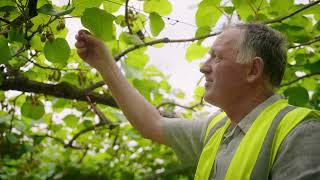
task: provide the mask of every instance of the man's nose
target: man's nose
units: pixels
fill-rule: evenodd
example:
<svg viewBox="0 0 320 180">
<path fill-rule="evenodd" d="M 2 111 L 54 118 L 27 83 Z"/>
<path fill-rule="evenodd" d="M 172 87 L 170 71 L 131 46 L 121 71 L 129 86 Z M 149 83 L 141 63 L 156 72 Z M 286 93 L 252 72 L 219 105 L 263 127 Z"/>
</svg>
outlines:
<svg viewBox="0 0 320 180">
<path fill-rule="evenodd" d="M 208 61 L 206 61 L 200 68 L 200 72 L 205 74 L 210 72 L 210 66 L 208 65 Z"/>
</svg>

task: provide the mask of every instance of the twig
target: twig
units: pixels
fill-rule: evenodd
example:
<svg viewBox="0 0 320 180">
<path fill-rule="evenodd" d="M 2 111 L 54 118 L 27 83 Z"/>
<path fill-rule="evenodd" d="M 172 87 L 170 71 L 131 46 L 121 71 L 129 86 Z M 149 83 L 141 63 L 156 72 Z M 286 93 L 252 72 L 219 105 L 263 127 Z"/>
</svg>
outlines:
<svg viewBox="0 0 320 180">
<path fill-rule="evenodd" d="M 2 21 L 6 23 L 6 24 L 10 24 L 11 22 L 6 19 L 0 17 L 0 21 Z"/>
<path fill-rule="evenodd" d="M 89 148 L 87 147 L 86 147 L 83 154 L 78 163 L 78 164 L 82 163 L 82 162 L 84 158 L 87 154 L 87 152 Z"/>
<path fill-rule="evenodd" d="M 32 135 L 35 137 L 39 137 L 50 138 L 58 142 L 63 145 L 65 146 L 63 147 L 68 147 L 70 148 L 80 150 L 88 148 L 86 147 L 75 146 L 71 144 L 69 145 L 70 144 L 65 144 L 63 139 L 61 139 L 57 137 L 52 136 L 48 134 L 44 134 L 46 135 Z"/>
<path fill-rule="evenodd" d="M 187 106 L 183 105 L 173 102 L 164 102 L 158 105 L 156 108 L 159 109 L 163 106 L 168 105 L 172 105 L 181 107 L 187 109 L 194 111 L 195 111 L 194 107 L 195 108 L 199 106 L 203 105 L 203 97 L 202 97 L 199 103 L 196 104 L 192 106 Z"/>
<path fill-rule="evenodd" d="M 13 123 L 15 112 L 15 110 L 13 109 L 12 115 L 10 123 L 9 133 L 11 133 L 13 127 Z M 24 93 L 24 92 L 14 98 L 13 103 L 13 107 L 14 109 L 16 104 L 17 99 L 23 95 Z"/>
<path fill-rule="evenodd" d="M 288 15 L 281 17 L 277 18 L 267 21 L 263 22 L 263 24 L 269 24 L 277 22 L 281 22 L 286 19 L 292 16 L 293 16 L 298 13 L 315 5 L 319 3 L 320 1 L 320 0 L 316 0 L 318 1 L 315 1 L 312 3 L 306 5 L 294 11 Z"/>
<path fill-rule="evenodd" d="M 57 68 L 46 66 L 41 65 L 23 55 L 18 55 L 25 58 L 26 60 L 27 58 L 27 61 L 40 68 L 45 69 L 53 70 L 64 71 L 83 71 L 83 69 L 77 69 L 79 68 L 73 69 L 63 69 Z"/>
<path fill-rule="evenodd" d="M 100 120 L 101 124 L 102 122 L 110 125 L 113 123 L 102 113 L 102 111 L 98 108 L 97 108 L 95 104 L 92 102 L 90 97 L 88 96 L 86 96 L 87 99 L 91 106 L 91 107 L 98 116 Z"/>
<path fill-rule="evenodd" d="M 318 75 L 320 75 L 320 72 L 315 72 L 313 73 L 307 74 L 303 76 L 297 78 L 291 81 L 281 84 L 280 87 L 282 87 L 287 86 L 296 82 L 302 79 Z"/>
<path fill-rule="evenodd" d="M 310 45 L 316 42 L 320 41 L 320 36 L 317 37 L 313 40 L 308 42 L 299 44 L 299 45 L 290 46 L 288 47 L 289 49 L 294 48 L 298 48 L 304 46 Z"/>
<path fill-rule="evenodd" d="M 169 38 L 165 38 L 159 39 L 152 41 L 136 45 L 133 46 L 123 51 L 114 57 L 115 60 L 118 61 L 125 55 L 130 52 L 143 47 L 150 46 L 161 43 L 174 43 L 187 42 L 191 42 L 203 39 L 210 37 L 215 36 L 221 33 L 222 32 L 218 32 L 210 34 L 199 36 L 199 37 L 184 39 L 174 39 L 170 40 Z"/>
<path fill-rule="evenodd" d="M 90 127 L 84 129 L 75 134 L 72 138 L 67 144 L 70 145 L 72 145 L 75 140 L 81 136 L 81 135 L 93 130 L 94 130 L 99 127 L 101 127 L 107 125 L 111 125 L 104 122 L 100 122 L 100 123 L 93 125 Z"/>
<path fill-rule="evenodd" d="M 132 30 L 129 23 L 128 12 L 129 11 L 128 6 L 129 0 L 126 0 L 125 7 L 125 21 L 128 28 L 129 33 L 132 34 L 133 34 Z"/>
<path fill-rule="evenodd" d="M 83 88 L 83 93 L 86 94 L 87 94 L 93 91 L 93 90 L 102 86 L 106 84 L 105 83 L 104 81 L 100 81 L 96 83 L 95 83 L 88 87 L 84 89 Z"/>
</svg>

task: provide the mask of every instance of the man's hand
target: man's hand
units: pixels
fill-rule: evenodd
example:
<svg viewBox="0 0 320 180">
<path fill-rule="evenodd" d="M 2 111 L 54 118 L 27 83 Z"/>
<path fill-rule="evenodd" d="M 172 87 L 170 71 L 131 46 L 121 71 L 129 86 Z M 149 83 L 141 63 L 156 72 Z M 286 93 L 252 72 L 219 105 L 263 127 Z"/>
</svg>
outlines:
<svg viewBox="0 0 320 180">
<path fill-rule="evenodd" d="M 91 66 L 97 69 L 98 70 L 103 70 L 105 66 L 106 66 L 110 63 L 108 62 L 114 61 L 112 56 L 104 42 L 93 36 L 87 31 L 85 30 L 80 30 L 76 36 L 77 43 L 76 41 L 75 46 L 77 48 L 77 52 L 79 56 L 80 57 Z"/>
</svg>

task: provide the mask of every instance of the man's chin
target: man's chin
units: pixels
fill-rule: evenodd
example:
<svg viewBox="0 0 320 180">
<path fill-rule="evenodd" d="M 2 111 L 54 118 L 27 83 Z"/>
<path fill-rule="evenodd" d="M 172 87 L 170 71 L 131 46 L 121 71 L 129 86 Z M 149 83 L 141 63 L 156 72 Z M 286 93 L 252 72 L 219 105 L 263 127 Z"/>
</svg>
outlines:
<svg viewBox="0 0 320 180">
<path fill-rule="evenodd" d="M 210 104 L 214 106 L 219 107 L 219 106 L 215 97 L 212 95 L 205 93 L 204 97 L 204 101 L 205 101 Z"/>
</svg>

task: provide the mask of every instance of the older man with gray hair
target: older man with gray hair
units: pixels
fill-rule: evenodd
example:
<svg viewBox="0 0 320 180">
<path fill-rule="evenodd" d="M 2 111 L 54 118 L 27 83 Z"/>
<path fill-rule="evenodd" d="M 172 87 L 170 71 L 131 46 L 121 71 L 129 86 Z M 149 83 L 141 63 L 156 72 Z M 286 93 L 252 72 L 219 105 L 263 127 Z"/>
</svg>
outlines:
<svg viewBox="0 0 320 180">
<path fill-rule="evenodd" d="M 127 82 L 104 43 L 83 30 L 78 32 L 76 45 L 80 57 L 100 72 L 122 111 L 133 126 L 145 137 L 171 147 L 185 164 L 196 166 L 195 179 L 199 180 L 210 179 L 227 179 L 231 180 L 256 179 L 320 179 L 320 113 L 310 109 L 292 106 L 280 95 L 274 93 L 279 86 L 284 74 L 287 58 L 286 41 L 280 33 L 262 24 L 237 24 L 225 28 L 212 45 L 209 58 L 200 70 L 206 78 L 204 99 L 209 103 L 222 109 L 206 119 L 198 120 L 186 120 L 178 118 L 172 119 L 162 117 L 156 109 Z"/>
</svg>

